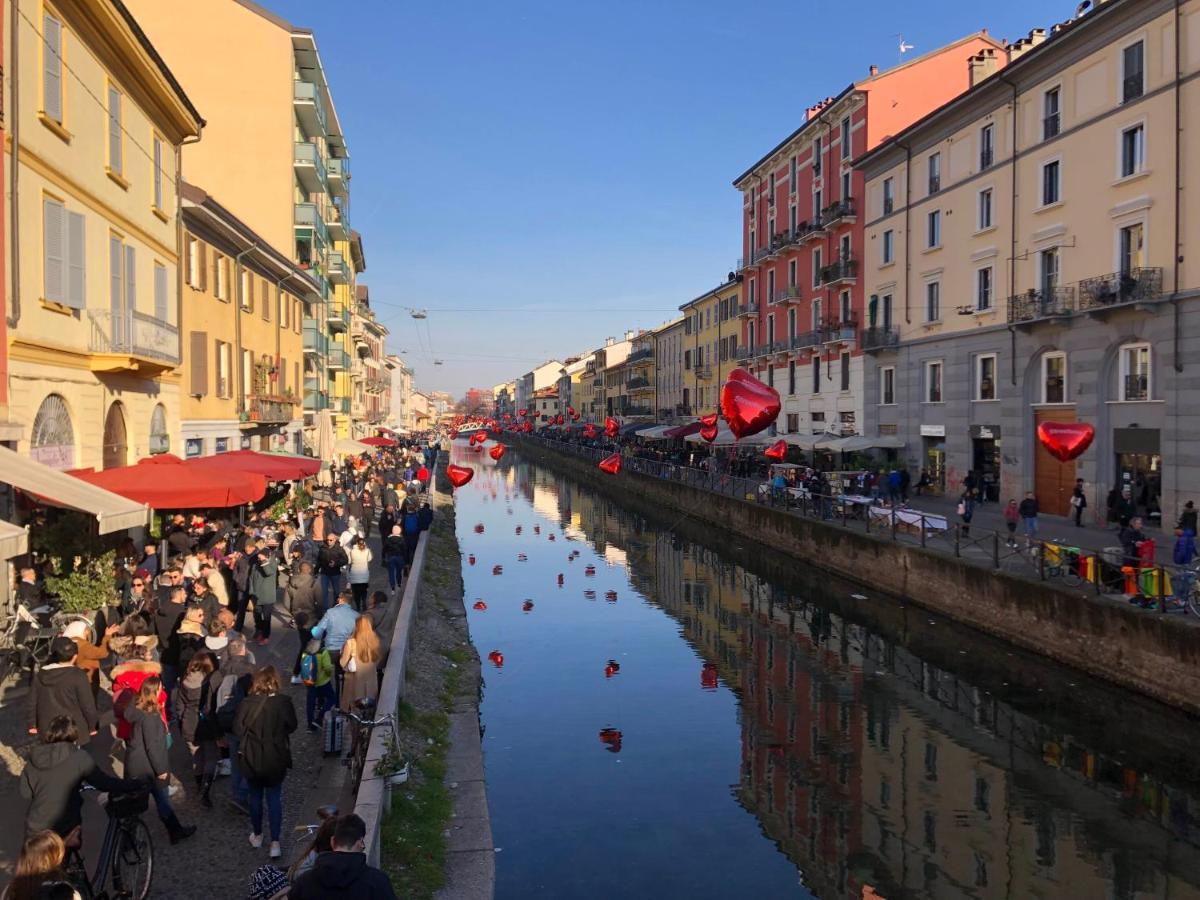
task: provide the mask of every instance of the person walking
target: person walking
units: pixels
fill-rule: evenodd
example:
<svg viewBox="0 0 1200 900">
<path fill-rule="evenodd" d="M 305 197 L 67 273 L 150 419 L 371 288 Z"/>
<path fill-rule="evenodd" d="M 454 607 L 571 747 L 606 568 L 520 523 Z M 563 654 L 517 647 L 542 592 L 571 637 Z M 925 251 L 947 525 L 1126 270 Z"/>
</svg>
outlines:
<svg viewBox="0 0 1200 900">
<path fill-rule="evenodd" d="M 335 533 L 326 533 L 323 547 L 318 551 L 317 562 L 317 570 L 320 576 L 321 586 L 321 604 L 323 610 L 330 610 L 341 591 L 341 581 L 343 569 L 349 562 L 348 556 L 340 544 Z"/>
<path fill-rule="evenodd" d="M 114 624 L 107 627 L 98 645 L 92 644 L 87 635 L 89 626 L 84 621 L 78 619 L 70 621 L 63 631 L 63 636 L 73 640 L 77 649 L 75 665 L 88 676 L 94 698 L 98 696 L 100 688 L 100 663 L 110 656 L 109 641 L 120 629 L 119 625 Z"/>
<path fill-rule="evenodd" d="M 305 614 L 310 623 L 316 620 L 319 601 L 318 587 L 311 563 L 306 561 L 293 568 L 286 591 L 286 595 L 289 611 L 294 620 L 298 614 Z"/>
<path fill-rule="evenodd" d="M 1194 535 L 1200 532 L 1197 527 L 1198 514 L 1193 501 L 1190 500 L 1186 502 L 1177 522 L 1177 528 L 1184 531 L 1191 531 Z"/>
<path fill-rule="evenodd" d="M 51 641 L 49 649 L 49 662 L 40 668 L 31 681 L 28 721 L 30 735 L 46 731 L 53 720 L 64 715 L 73 722 L 78 732 L 79 745 L 86 745 L 98 732 L 98 716 L 95 699 L 88 676 L 76 664 L 78 652 L 75 642 L 68 637 L 58 636 Z"/>
<path fill-rule="evenodd" d="M 290 696 L 281 692 L 280 678 L 276 669 L 269 665 L 256 670 L 252 678 L 248 694 L 238 707 L 234 724 L 234 732 L 239 739 L 240 767 L 249 787 L 249 800 L 252 830 L 248 838 L 250 845 L 256 849 L 261 848 L 263 841 L 263 809 L 265 800 L 270 831 L 269 857 L 276 859 L 281 856 L 280 839 L 282 824 L 282 786 L 292 762 L 289 737 L 298 726 L 295 710 Z"/>
<path fill-rule="evenodd" d="M 303 652 L 300 667 L 302 683 L 306 685 L 306 721 L 309 732 L 319 731 L 319 724 L 326 712 L 336 706 L 337 700 L 333 684 L 334 666 L 332 658 L 319 639 L 310 639 Z"/>
<path fill-rule="evenodd" d="M 354 605 L 356 610 L 361 612 L 364 608 L 370 577 L 369 565 L 373 559 L 373 555 L 364 537 L 359 536 L 350 547 L 348 554 L 349 558 L 348 581 L 351 587 Z"/>
<path fill-rule="evenodd" d="M 335 692 L 340 693 L 344 673 L 340 661 L 342 650 L 355 631 L 358 615 L 351 605 L 351 595 L 349 591 L 343 591 L 338 596 L 338 603 L 327 612 L 312 630 L 312 638 L 323 638 L 326 649 L 330 652 L 335 668 Z"/>
<path fill-rule="evenodd" d="M 957 512 L 961 520 L 961 534 L 965 537 L 969 537 L 970 531 L 970 524 L 973 517 L 975 502 L 972 489 L 964 489 L 957 507 Z"/>
<path fill-rule="evenodd" d="M 253 639 L 260 645 L 268 644 L 271 632 L 271 621 L 275 604 L 278 596 L 278 563 L 274 553 L 264 548 L 256 548 L 250 572 L 249 583 L 250 594 L 254 599 L 254 612 L 255 634 Z"/>
<path fill-rule="evenodd" d="M 1192 567 L 1197 555 L 1197 547 L 1194 533 L 1191 529 L 1177 528 L 1175 531 L 1176 539 L 1173 551 L 1173 563 L 1179 568 L 1173 573 L 1172 582 L 1174 600 L 1184 603 L 1190 594 L 1196 575 Z"/>
<path fill-rule="evenodd" d="M 394 593 L 401 586 L 404 570 L 408 564 L 407 545 L 400 524 L 393 524 L 383 537 L 383 557 L 388 574 L 389 590 Z"/>
<path fill-rule="evenodd" d="M 179 725 L 181 733 L 191 754 L 196 787 L 202 803 L 207 808 L 212 808 L 211 789 L 215 779 L 219 752 L 216 744 L 222 733 L 216 721 L 216 698 L 221 678 L 215 655 L 208 651 L 200 651 L 193 656 L 173 698 L 173 718 Z"/>
<path fill-rule="evenodd" d="M 1002 514 L 1007 531 L 1006 542 L 1006 546 L 1010 548 L 1017 548 L 1017 543 L 1015 537 L 1017 526 L 1020 518 L 1018 502 L 1015 498 L 1011 498 L 1008 502 Z"/>
<path fill-rule="evenodd" d="M 131 737 L 127 743 L 124 768 L 126 779 L 143 779 L 148 782 L 160 818 L 167 830 L 171 844 L 175 844 L 193 835 L 196 827 L 181 824 L 170 802 L 169 788 L 170 774 L 168 752 L 168 731 L 164 721 L 160 702 L 163 686 L 159 676 L 150 676 L 144 680 L 135 700 L 125 708 L 124 717 L 132 727 Z"/>
<path fill-rule="evenodd" d="M 1070 499 L 1070 503 L 1072 508 L 1074 522 L 1077 527 L 1082 527 L 1081 521 L 1084 509 L 1088 506 L 1086 495 L 1084 491 L 1084 483 L 1082 479 L 1077 479 Z"/>
<path fill-rule="evenodd" d="M 1034 492 L 1027 492 L 1024 498 L 1019 505 L 1018 510 L 1024 535 L 1026 539 L 1026 548 L 1031 549 L 1038 533 L 1038 525 L 1039 505 Z"/>
<path fill-rule="evenodd" d="M 353 634 L 344 644 L 340 656 L 340 666 L 345 675 L 340 704 L 343 710 L 352 712 L 357 701 L 365 699 L 376 700 L 378 695 L 377 665 L 380 655 L 380 642 L 375 632 L 371 615 L 358 615 Z"/>
<path fill-rule="evenodd" d="M 1141 567 L 1141 559 L 1139 549 L 1139 545 L 1146 539 L 1142 529 L 1143 520 L 1139 517 L 1133 517 L 1121 530 L 1118 538 L 1123 550 L 1123 565 L 1137 569 Z"/>
<path fill-rule="evenodd" d="M 318 854 L 311 869 L 297 878 L 288 894 L 289 900 L 396 900 L 396 895 L 387 874 L 367 864 L 365 852 L 366 825 L 360 817 L 352 813 L 339 818 L 334 828 L 331 852 Z"/>
<path fill-rule="evenodd" d="M 222 678 L 216 694 L 216 719 L 224 735 L 229 752 L 231 789 L 230 804 L 241 813 L 249 815 L 249 787 L 240 767 L 239 756 L 239 737 L 233 732 L 237 711 L 243 699 L 247 696 L 254 671 L 254 659 L 247 649 L 245 637 L 239 633 L 230 635 L 228 659 L 222 669 Z"/>
</svg>

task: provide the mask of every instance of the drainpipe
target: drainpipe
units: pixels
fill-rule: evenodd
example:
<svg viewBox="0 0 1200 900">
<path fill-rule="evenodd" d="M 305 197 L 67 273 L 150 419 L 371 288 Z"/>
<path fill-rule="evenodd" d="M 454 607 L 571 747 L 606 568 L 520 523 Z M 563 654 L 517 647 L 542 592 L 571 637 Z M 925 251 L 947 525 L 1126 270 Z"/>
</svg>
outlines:
<svg viewBox="0 0 1200 900">
<path fill-rule="evenodd" d="M 1011 176 L 1010 219 L 1010 249 L 1009 268 L 1010 286 L 1009 297 L 1016 297 L 1017 227 L 1018 176 L 1017 168 L 1018 154 L 1017 132 L 1018 112 L 1018 86 L 1001 72 L 998 76 L 999 80 L 1008 85 L 1012 90 L 1011 113 L 1011 156 L 1010 160 Z M 1017 386 L 1017 338 L 1015 328 L 1010 324 L 1008 329 L 1010 334 L 1010 384 Z"/>
<path fill-rule="evenodd" d="M 910 287 L 911 259 L 911 248 L 912 244 L 911 231 L 911 185 L 912 151 L 910 145 L 897 142 L 905 151 L 905 231 L 905 257 L 904 272 L 905 276 L 904 291 L 904 315 L 906 324 L 911 324 Z"/>
<path fill-rule="evenodd" d="M 1179 30 L 1182 25 L 1181 0 L 1175 0 L 1174 55 L 1175 59 L 1174 96 L 1174 152 L 1175 156 L 1174 175 L 1174 227 L 1175 241 L 1173 267 L 1173 346 L 1174 368 L 1177 373 L 1182 373 L 1184 369 L 1181 352 L 1181 312 L 1179 302 L 1181 265 L 1183 259 L 1181 233 L 1181 170 L 1182 158 L 1181 135 L 1181 40 Z"/>
<path fill-rule="evenodd" d="M 10 0 L 10 44 L 8 65 L 11 105 L 10 133 L 11 139 L 11 191 L 9 215 L 9 238 L 11 249 L 11 285 L 6 323 L 9 328 L 16 328 L 20 318 L 20 245 L 19 222 L 19 175 L 20 141 L 19 23 L 20 19 L 17 0 Z"/>
<path fill-rule="evenodd" d="M 235 313 L 235 346 L 237 350 L 237 356 L 235 368 L 237 375 L 237 410 L 239 414 L 246 412 L 245 405 L 246 386 L 243 382 L 243 350 L 241 338 L 241 319 L 244 303 L 244 291 L 242 275 L 243 270 L 242 259 L 258 249 L 258 245 L 253 243 L 235 257 L 234 270 L 237 281 L 237 301 Z"/>
</svg>

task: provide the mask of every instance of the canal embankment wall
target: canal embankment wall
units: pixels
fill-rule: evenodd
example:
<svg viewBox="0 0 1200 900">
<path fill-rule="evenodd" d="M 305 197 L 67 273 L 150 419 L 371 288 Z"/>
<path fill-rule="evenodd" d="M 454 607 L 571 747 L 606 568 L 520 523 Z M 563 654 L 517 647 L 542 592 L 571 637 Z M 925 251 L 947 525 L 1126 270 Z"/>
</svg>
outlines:
<svg viewBox="0 0 1200 900">
<path fill-rule="evenodd" d="M 755 542 L 764 552 L 782 554 L 936 612 L 945 617 L 1087 673 L 1193 713 L 1200 712 L 1200 625 L 1187 617 L 1150 612 L 1121 601 L 1030 580 L 903 543 L 888 541 L 786 513 L 767 506 L 628 471 L 614 477 L 598 470 L 594 463 L 526 438 L 508 438 L 525 458 L 558 470 L 613 497 L 634 510 L 659 515 L 671 510 L 736 537 Z"/>
</svg>

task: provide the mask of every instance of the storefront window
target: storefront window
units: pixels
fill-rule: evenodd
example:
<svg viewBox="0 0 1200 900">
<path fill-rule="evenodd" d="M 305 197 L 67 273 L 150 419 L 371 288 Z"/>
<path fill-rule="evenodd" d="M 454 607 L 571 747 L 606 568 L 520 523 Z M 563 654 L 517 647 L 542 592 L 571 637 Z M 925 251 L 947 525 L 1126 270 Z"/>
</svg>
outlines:
<svg viewBox="0 0 1200 900">
<path fill-rule="evenodd" d="M 1065 353 L 1048 353 L 1043 356 L 1042 363 L 1043 403 L 1054 404 L 1066 402 L 1066 384 L 1067 366 Z"/>
<path fill-rule="evenodd" d="M 153 412 L 150 427 L 149 451 L 151 455 L 166 453 L 170 451 L 170 438 L 166 422 L 165 409 L 162 404 L 157 404 Z"/>
</svg>

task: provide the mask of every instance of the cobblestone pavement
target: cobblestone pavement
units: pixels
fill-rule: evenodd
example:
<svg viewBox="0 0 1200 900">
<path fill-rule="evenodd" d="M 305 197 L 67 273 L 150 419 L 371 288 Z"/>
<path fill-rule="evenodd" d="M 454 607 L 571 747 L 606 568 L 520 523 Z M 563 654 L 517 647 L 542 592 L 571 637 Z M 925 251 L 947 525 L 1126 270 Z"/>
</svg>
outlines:
<svg viewBox="0 0 1200 900">
<path fill-rule="evenodd" d="M 171 799 L 181 822 L 198 826 L 195 836 L 172 848 L 152 806 L 143 816 L 154 842 L 154 872 L 152 896 L 184 900 L 211 900 L 215 897 L 236 900 L 247 895 L 248 878 L 257 866 L 269 862 L 267 841 L 259 851 L 250 847 L 247 839 L 250 830 L 248 818 L 229 805 L 230 778 L 219 777 L 213 789 L 214 808 L 202 807 L 191 774 L 190 759 L 184 743 L 176 731 L 171 754 L 172 771 L 183 789 Z M 285 686 L 296 706 L 300 727 L 292 738 L 293 767 L 283 788 L 282 864 L 291 864 L 307 837 L 293 832 L 295 826 L 316 821 L 315 809 L 324 803 L 346 803 L 345 768 L 337 758 L 322 757 L 320 734 L 309 734 L 304 725 L 304 686 Z M 0 801 L 4 826 L 0 831 L 0 883 L 7 883 L 23 837 L 26 802 L 19 794 L 19 776 L 33 738 L 26 733 L 28 678 L 4 693 L 0 703 Z M 275 664 L 289 679 L 299 644 L 296 630 L 288 627 L 283 605 L 278 605 L 268 646 L 250 645 L 259 662 Z M 101 731 L 88 748 L 110 772 L 112 703 L 101 691 Z M 91 797 L 85 800 L 85 849 L 98 852 L 106 823 L 104 812 Z M 377 567 L 381 557 L 378 537 L 372 536 L 370 543 L 375 559 L 370 590 L 386 589 L 386 573 Z M 385 627 L 388 631 L 396 610 L 390 609 Z M 88 853 L 89 872 L 94 864 L 94 857 Z M 248 621 L 246 635 L 254 629 Z"/>
</svg>

